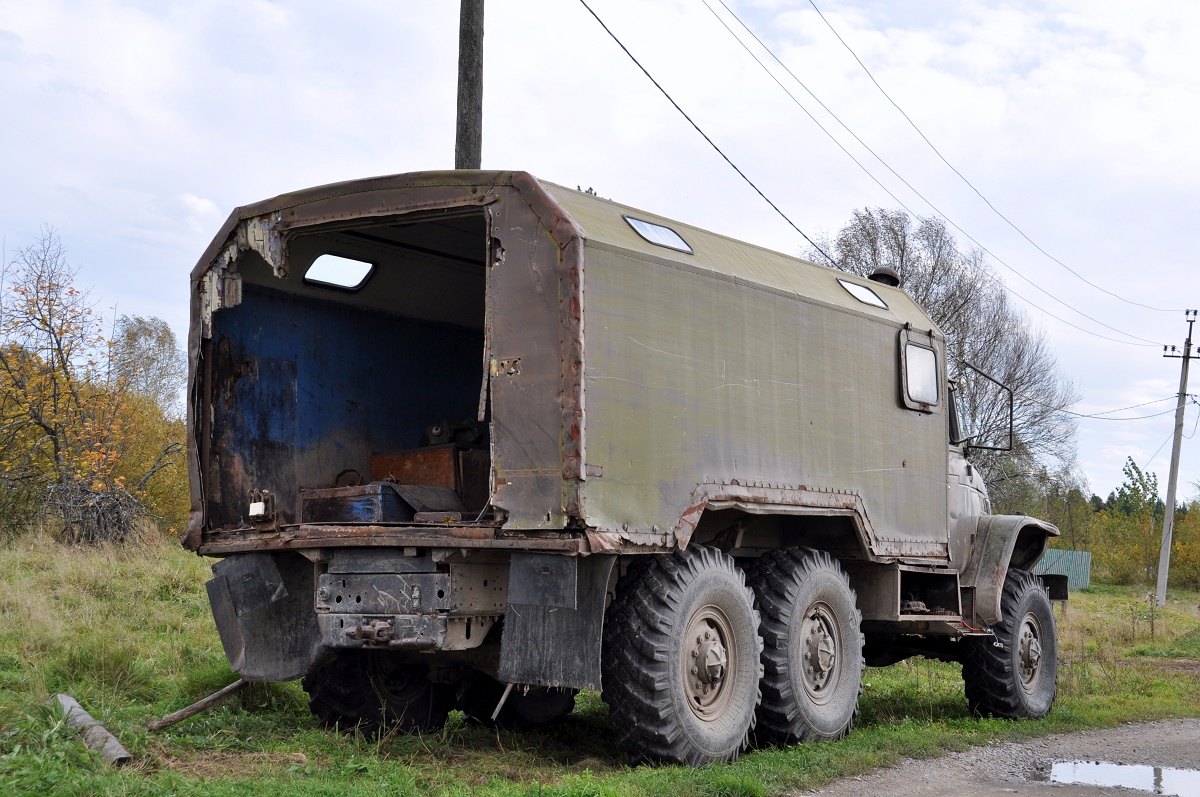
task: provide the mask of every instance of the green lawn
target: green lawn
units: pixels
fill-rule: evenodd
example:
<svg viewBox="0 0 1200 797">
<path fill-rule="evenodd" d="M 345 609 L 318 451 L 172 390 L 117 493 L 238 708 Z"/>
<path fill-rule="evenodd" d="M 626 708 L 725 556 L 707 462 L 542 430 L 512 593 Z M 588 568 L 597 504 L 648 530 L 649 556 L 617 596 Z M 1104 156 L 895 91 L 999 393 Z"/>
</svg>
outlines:
<svg viewBox="0 0 1200 797">
<path fill-rule="evenodd" d="M 575 712 L 558 726 L 538 732 L 497 732 L 466 725 L 456 713 L 439 734 L 374 738 L 340 735 L 316 727 L 298 684 L 254 685 L 215 709 L 158 734 L 146 732 L 143 723 L 184 706 L 233 680 L 209 616 L 203 586 L 210 564 L 167 543 L 142 551 L 78 551 L 36 537 L 0 550 L 0 745 L 0 794 L 227 795 L 407 795 L 763 795 L 812 786 L 907 756 L 929 756 L 997 739 L 1014 739 L 1129 721 L 1200 714 L 1200 594 L 1172 592 L 1167 610 L 1149 611 L 1144 588 L 1100 587 L 1077 595 L 1058 614 L 1062 647 L 1059 699 L 1049 718 L 1035 722 L 980 720 L 968 716 L 959 666 L 916 660 L 866 672 L 859 726 L 842 742 L 749 752 L 734 765 L 629 769 L 616 750 L 598 694 L 581 694 Z M 93 758 L 47 705 L 48 695 L 61 691 L 72 695 L 122 740 L 136 763 L 113 772 Z"/>
</svg>

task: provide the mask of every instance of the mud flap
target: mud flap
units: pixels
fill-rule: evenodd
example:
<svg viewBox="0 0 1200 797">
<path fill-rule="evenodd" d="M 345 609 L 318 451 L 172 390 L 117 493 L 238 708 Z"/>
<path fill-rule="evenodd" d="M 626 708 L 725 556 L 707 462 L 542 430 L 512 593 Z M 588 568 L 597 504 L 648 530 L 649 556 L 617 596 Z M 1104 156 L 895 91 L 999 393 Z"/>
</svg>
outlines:
<svg viewBox="0 0 1200 797">
<path fill-rule="evenodd" d="M 214 577 L 205 584 L 222 645 L 231 668 L 248 681 L 284 681 L 298 678 L 305 674 L 319 652 L 319 632 L 313 607 L 313 572 L 311 563 L 302 556 L 292 553 L 249 553 L 232 555 L 213 566 Z"/>
<path fill-rule="evenodd" d="M 616 555 L 594 555 L 583 557 L 522 553 L 514 553 L 510 565 L 509 602 L 505 616 L 498 677 L 502 682 L 598 690 L 601 682 L 601 645 L 607 587 Z"/>
</svg>

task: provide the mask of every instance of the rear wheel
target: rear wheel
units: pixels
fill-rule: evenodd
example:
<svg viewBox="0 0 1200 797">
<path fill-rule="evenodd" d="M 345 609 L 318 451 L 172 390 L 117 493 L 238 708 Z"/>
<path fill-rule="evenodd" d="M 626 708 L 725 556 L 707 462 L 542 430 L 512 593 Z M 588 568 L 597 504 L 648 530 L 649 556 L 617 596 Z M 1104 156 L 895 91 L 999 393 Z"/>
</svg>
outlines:
<svg viewBox="0 0 1200 797">
<path fill-rule="evenodd" d="M 302 686 L 309 695 L 309 708 L 323 725 L 347 731 L 356 730 L 369 734 L 395 727 L 408 731 L 425 731 L 442 727 L 454 703 L 452 686 L 431 682 L 425 665 L 388 651 L 341 650 L 315 665 L 303 678 Z"/>
<path fill-rule="evenodd" d="M 765 744 L 791 744 L 800 742 L 839 739 L 848 733 L 856 716 L 864 666 L 861 616 L 846 573 L 829 554 L 811 549 L 778 549 L 761 557 L 748 574 L 756 596 L 764 642 L 762 700 L 758 710 L 756 739 Z"/>
<path fill-rule="evenodd" d="M 1055 698 L 1057 678 L 1057 644 L 1055 620 L 1049 596 L 1041 580 L 1028 572 L 1013 569 L 1007 574 L 1001 601 L 1002 622 L 992 628 L 996 637 L 970 637 L 966 639 L 963 672 L 965 690 L 972 714 L 1006 718 L 1041 718 L 1048 714 Z"/>
<path fill-rule="evenodd" d="M 609 720 L 620 746 L 632 763 L 665 762 L 699 765 L 715 761 L 732 761 L 745 748 L 759 698 L 761 641 L 751 593 L 734 561 L 713 547 L 693 546 L 669 555 L 646 556 L 634 564 L 618 586 L 618 594 L 608 612 L 604 633 L 603 698 L 610 708 Z"/>
<path fill-rule="evenodd" d="M 578 690 L 561 688 L 531 687 L 514 686 L 497 717 L 493 721 L 492 716 L 504 693 L 506 685 L 479 672 L 465 682 L 459 700 L 459 705 L 467 721 L 491 727 L 518 730 L 537 728 L 560 720 L 570 714 L 574 707 L 575 696 Z"/>
</svg>

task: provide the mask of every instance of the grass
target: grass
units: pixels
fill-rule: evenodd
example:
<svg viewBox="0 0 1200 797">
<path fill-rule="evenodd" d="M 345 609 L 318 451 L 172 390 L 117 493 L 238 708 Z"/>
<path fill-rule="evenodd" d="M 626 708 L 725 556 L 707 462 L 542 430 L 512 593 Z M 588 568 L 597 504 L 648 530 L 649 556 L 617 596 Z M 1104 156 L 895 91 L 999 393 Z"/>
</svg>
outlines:
<svg viewBox="0 0 1200 797">
<path fill-rule="evenodd" d="M 604 705 L 593 692 L 580 695 L 575 712 L 557 727 L 526 733 L 495 732 L 468 725 L 456 713 L 437 734 L 377 738 L 335 734 L 316 727 L 298 684 L 253 685 L 222 705 L 159 734 L 146 732 L 144 722 L 182 707 L 233 680 L 212 624 L 203 587 L 210 563 L 164 542 L 141 550 L 73 550 L 36 536 L 0 550 L 0 793 L 83 795 L 418 795 L 556 795 L 586 797 L 672 793 L 680 797 L 759 797 L 814 786 L 910 756 L 930 756 L 979 744 L 1165 717 L 1200 715 L 1200 594 L 1172 591 L 1167 609 L 1150 612 L 1144 589 L 1097 586 L 1056 610 L 1062 644 L 1059 697 L 1051 716 L 1036 722 L 981 720 L 968 716 L 959 666 L 916 659 L 866 673 L 860 723 L 842 742 L 751 752 L 732 765 L 630 769 L 616 750 Z M 96 760 L 47 704 L 48 695 L 61 691 L 73 695 L 135 755 L 133 766 L 113 772 Z"/>
</svg>

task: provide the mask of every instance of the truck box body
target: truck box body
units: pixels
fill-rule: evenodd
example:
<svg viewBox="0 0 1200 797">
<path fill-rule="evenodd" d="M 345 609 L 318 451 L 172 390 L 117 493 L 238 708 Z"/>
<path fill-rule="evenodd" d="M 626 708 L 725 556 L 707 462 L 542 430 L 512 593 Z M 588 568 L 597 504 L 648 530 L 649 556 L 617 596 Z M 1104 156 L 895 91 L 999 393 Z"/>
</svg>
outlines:
<svg viewBox="0 0 1200 797">
<path fill-rule="evenodd" d="M 428 423 L 488 417 L 492 458 L 491 505 L 503 512 L 502 528 L 520 531 L 579 529 L 580 550 L 609 550 L 629 544 L 668 547 L 689 537 L 694 511 L 719 495 L 732 502 L 769 484 L 787 501 L 822 509 L 835 501 L 862 520 L 872 557 L 947 558 L 945 403 L 912 410 L 902 402 L 900 333 L 907 327 L 935 351 L 943 379 L 942 335 L 903 292 L 525 176 L 435 173 L 381 179 L 343 196 L 334 185 L 241 210 L 198 266 L 193 343 L 201 352 L 193 378 L 195 475 L 192 534 L 245 529 L 251 495 L 266 490 L 275 497 L 274 528 L 299 524 L 299 490 L 331 486 L 347 471 L 369 480 L 372 455 L 414 448 Z M 377 269 L 357 292 L 315 285 L 303 279 L 310 262 L 327 252 L 374 261 Z M 686 253 L 649 243 L 623 218 L 627 215 L 676 230 L 693 251 Z M 860 302 L 839 281 L 869 284 L 888 309 Z M 218 535 L 211 553 L 236 545 L 236 535 Z"/>
</svg>

